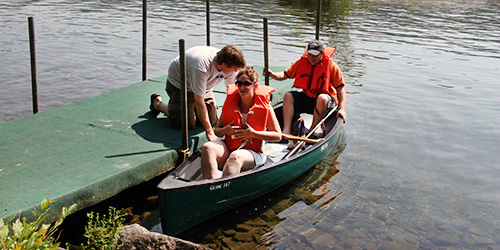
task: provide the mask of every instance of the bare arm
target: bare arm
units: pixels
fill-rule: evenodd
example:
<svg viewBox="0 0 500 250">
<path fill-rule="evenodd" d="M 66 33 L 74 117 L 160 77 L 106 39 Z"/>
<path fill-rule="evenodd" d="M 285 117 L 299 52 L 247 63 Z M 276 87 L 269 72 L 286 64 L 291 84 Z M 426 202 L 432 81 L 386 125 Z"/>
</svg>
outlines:
<svg viewBox="0 0 500 250">
<path fill-rule="evenodd" d="M 289 78 L 285 75 L 284 71 L 278 72 L 274 72 L 269 69 L 268 68 L 269 76 L 275 80 L 276 80 L 280 81 L 285 80 Z M 263 74 L 265 77 L 265 73 L 263 70 Z"/>
<path fill-rule="evenodd" d="M 337 96 L 339 103 L 338 105 L 339 109 L 338 114 L 337 112 L 337 117 L 339 117 L 339 116 L 343 118 L 345 124 L 345 122 L 347 117 L 345 109 L 346 103 L 346 91 L 344 86 L 343 86 L 337 89 Z"/>
</svg>

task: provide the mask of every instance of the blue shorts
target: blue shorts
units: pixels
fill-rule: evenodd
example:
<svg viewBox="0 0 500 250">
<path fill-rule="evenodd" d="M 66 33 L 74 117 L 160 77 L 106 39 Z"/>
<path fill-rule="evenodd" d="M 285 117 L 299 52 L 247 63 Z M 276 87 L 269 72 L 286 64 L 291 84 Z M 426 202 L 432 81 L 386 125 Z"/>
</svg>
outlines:
<svg viewBox="0 0 500 250">
<path fill-rule="evenodd" d="M 267 156 L 263 153 L 259 153 L 252 150 L 247 149 L 243 149 L 241 150 L 246 150 L 252 154 L 254 158 L 255 167 L 252 169 L 255 169 L 261 166 L 266 162 L 267 158 Z"/>
</svg>

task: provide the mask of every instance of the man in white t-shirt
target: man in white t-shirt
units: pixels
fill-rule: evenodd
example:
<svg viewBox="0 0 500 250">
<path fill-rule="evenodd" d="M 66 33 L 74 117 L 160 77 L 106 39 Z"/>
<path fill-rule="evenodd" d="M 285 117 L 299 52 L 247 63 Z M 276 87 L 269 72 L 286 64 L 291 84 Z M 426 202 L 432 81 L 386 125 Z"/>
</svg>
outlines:
<svg viewBox="0 0 500 250">
<path fill-rule="evenodd" d="M 187 88 L 188 94 L 188 128 L 194 128 L 197 120 L 204 127 L 208 140 L 212 141 L 218 139 L 212 128 L 217 121 L 217 116 L 216 112 L 217 108 L 212 89 L 224 79 L 225 85 L 234 84 L 236 72 L 246 65 L 243 54 L 239 49 L 232 45 L 228 45 L 220 50 L 216 48 L 207 46 L 197 46 L 189 49 L 185 52 Z M 165 114 L 176 127 L 181 127 L 181 112 L 180 95 L 181 77 L 179 56 L 171 62 L 169 69 L 166 90 L 170 99 L 168 105 L 162 102 L 160 94 L 156 93 L 151 96 L 151 101 L 150 108 L 154 115 L 158 115 L 160 111 Z"/>
</svg>

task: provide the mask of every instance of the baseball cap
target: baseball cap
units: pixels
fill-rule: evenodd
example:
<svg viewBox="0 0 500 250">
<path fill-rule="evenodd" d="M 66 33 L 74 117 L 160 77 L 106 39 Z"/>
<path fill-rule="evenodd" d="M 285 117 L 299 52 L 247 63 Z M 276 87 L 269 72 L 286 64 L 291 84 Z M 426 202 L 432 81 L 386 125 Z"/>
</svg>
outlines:
<svg viewBox="0 0 500 250">
<path fill-rule="evenodd" d="M 318 54 L 323 53 L 324 47 L 322 42 L 318 40 L 312 40 L 308 45 L 308 50 L 307 52 L 315 56 L 320 55 Z"/>
</svg>

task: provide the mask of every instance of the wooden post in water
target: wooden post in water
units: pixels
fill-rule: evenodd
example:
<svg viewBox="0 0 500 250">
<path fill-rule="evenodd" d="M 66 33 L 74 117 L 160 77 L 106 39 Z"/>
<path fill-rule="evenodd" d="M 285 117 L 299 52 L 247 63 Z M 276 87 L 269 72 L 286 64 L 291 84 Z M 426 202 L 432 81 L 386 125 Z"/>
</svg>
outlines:
<svg viewBox="0 0 500 250">
<path fill-rule="evenodd" d="M 269 59 L 268 40 L 268 19 L 266 18 L 263 19 L 264 25 L 264 63 L 265 81 L 265 85 L 268 86 L 269 86 Z"/>
<path fill-rule="evenodd" d="M 35 39 L 34 24 L 33 17 L 28 17 L 29 34 L 30 54 L 31 73 L 32 87 L 32 96 L 33 110 L 33 114 L 35 114 L 39 112 L 38 105 L 37 83 L 36 66 Z"/>
<path fill-rule="evenodd" d="M 206 23 L 207 41 L 207 46 L 210 46 L 210 0 L 207 0 L 206 3 Z"/>
<path fill-rule="evenodd" d="M 143 32 L 142 41 L 143 39 L 142 50 L 143 54 L 142 59 L 142 79 L 144 82 L 147 78 L 147 0 L 143 0 Z"/>
<path fill-rule="evenodd" d="M 317 3 L 317 8 L 316 25 L 316 32 L 315 39 L 318 40 L 319 40 L 320 23 L 321 15 L 321 0 L 318 0 Z"/>
<path fill-rule="evenodd" d="M 187 105 L 187 82 L 186 73 L 185 50 L 185 42 L 182 38 L 179 41 L 179 54 L 181 74 L 181 110 L 182 144 L 181 152 L 185 153 L 184 154 L 184 161 L 187 157 L 189 148 L 188 147 L 188 128 Z"/>
</svg>

